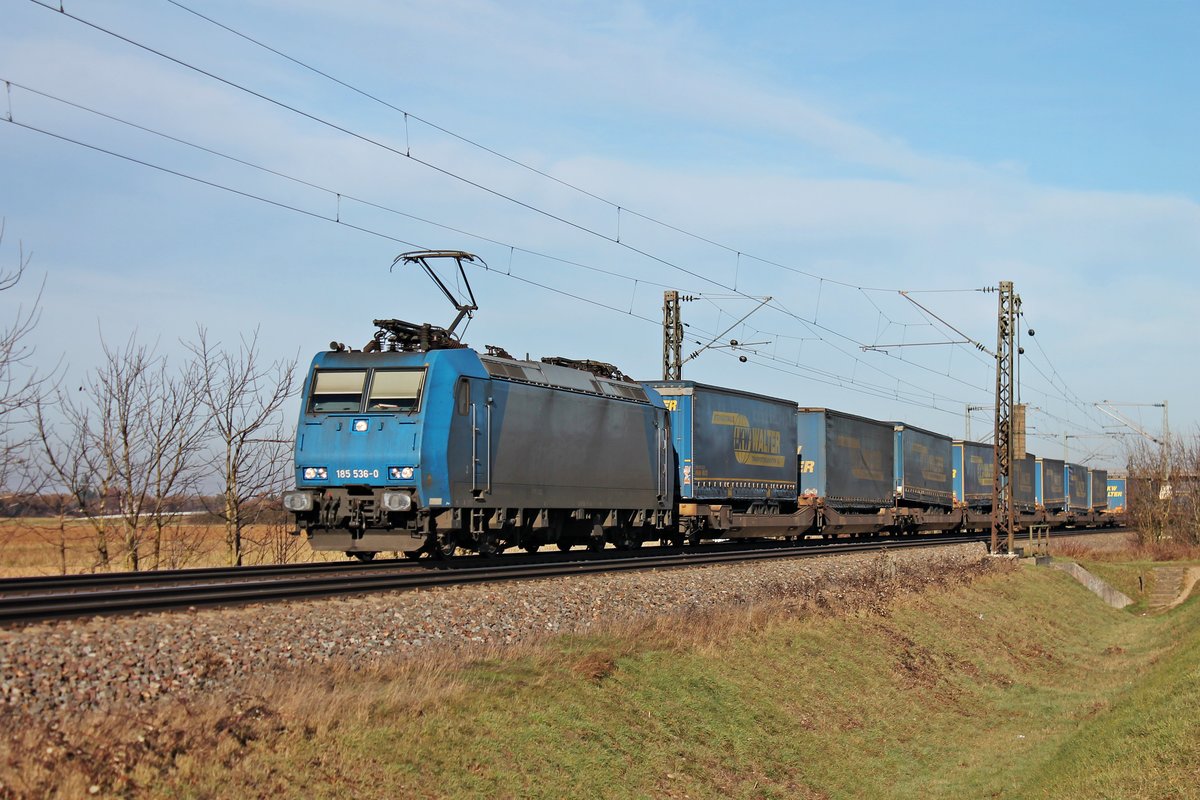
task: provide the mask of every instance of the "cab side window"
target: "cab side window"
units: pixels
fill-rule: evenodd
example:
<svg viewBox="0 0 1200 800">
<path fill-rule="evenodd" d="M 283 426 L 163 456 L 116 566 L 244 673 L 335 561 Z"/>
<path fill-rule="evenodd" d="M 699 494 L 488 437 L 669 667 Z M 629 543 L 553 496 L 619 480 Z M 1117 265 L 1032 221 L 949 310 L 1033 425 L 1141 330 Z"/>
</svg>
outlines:
<svg viewBox="0 0 1200 800">
<path fill-rule="evenodd" d="M 468 379 L 464 377 L 459 379 L 456 388 L 455 402 L 456 412 L 460 415 L 465 415 L 469 412 L 470 404 L 470 387 Z"/>
</svg>

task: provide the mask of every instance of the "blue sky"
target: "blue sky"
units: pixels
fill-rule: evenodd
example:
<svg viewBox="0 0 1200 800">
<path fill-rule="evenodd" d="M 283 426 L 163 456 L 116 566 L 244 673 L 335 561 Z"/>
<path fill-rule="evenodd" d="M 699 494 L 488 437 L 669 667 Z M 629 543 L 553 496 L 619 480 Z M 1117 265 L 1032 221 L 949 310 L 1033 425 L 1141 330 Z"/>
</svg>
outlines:
<svg viewBox="0 0 1200 800">
<path fill-rule="evenodd" d="M 762 345 L 708 350 L 685 366 L 685 376 L 963 435 L 965 406 L 991 404 L 992 360 L 968 344 L 863 350 L 864 346 L 960 339 L 995 345 L 995 295 L 970 290 L 1014 280 L 1036 340 L 1025 342 L 1020 398 L 1031 404 L 1032 451 L 1061 457 L 1065 433 L 1072 459 L 1116 467 L 1123 446 L 1093 402 L 1170 403 L 1172 430 L 1193 432 L 1199 415 L 1191 338 L 1200 292 L 1199 62 L 1194 45 L 1200 10 L 1195 3 L 642 3 L 430 2 L 331 4 L 314 2 L 179 2 L 411 114 L 410 118 L 247 42 L 169 2 L 67 2 L 65 11 L 276 101 L 269 102 L 26 0 L 0 4 L 0 78 L 14 84 L 0 102 L 0 134 L 0 214 L 7 222 L 0 260 L 15 264 L 18 242 L 33 253 L 33 279 L 0 298 L 5 317 L 46 277 L 36 359 L 79 375 L 98 361 L 99 337 L 120 342 L 133 333 L 175 358 L 198 324 L 228 343 L 260 326 L 268 356 L 306 360 L 333 338 L 361 347 L 378 316 L 448 324 L 454 313 L 418 272 L 388 272 L 393 256 L 416 245 L 477 252 L 492 268 L 470 272 L 480 310 L 463 338 L 525 354 L 600 358 L 644 379 L 661 372 L 661 292 L 668 287 L 704 296 L 682 309 L 695 350 L 771 295 L 772 302 L 724 337 Z M 39 96 L 31 88 L 288 176 L 271 175 Z M 53 138 L 23 124 L 154 164 L 158 170 Z M 1124 411 L 1157 432 L 1161 410 L 1127 407 Z M 471 145 L 472 141 L 554 177 L 566 186 Z M 991 430 L 987 412 L 971 421 L 976 438 Z"/>
</svg>

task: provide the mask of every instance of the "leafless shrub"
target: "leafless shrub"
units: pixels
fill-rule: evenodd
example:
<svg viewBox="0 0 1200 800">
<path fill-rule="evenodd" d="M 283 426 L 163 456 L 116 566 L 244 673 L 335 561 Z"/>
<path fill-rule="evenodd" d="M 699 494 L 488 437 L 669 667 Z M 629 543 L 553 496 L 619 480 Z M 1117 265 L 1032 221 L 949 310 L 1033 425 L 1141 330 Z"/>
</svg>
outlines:
<svg viewBox="0 0 1200 800">
<path fill-rule="evenodd" d="M 247 562 L 261 564 L 285 564 L 307 559 L 311 554 L 301 537 L 293 534 L 294 525 L 279 513 L 268 515 L 255 526 L 246 528 L 243 533 L 244 547 Z"/>
<path fill-rule="evenodd" d="M 244 530 L 258 519 L 262 506 L 253 504 L 256 498 L 278 495 L 286 485 L 291 472 L 292 427 L 280 417 L 281 406 L 297 391 L 295 376 L 296 360 L 263 363 L 259 351 L 257 329 L 248 339 L 243 337 L 235 350 L 224 349 L 219 343 L 210 343 L 205 330 L 200 327 L 195 343 L 189 345 L 200 368 L 200 397 L 207 411 L 214 441 L 209 463 L 221 489 L 220 504 L 210 509 L 225 525 L 229 564 L 240 565 L 244 560 Z"/>
<path fill-rule="evenodd" d="M 24 425 L 28 412 L 43 395 L 47 388 L 49 377 L 39 375 L 29 364 L 34 352 L 30 339 L 40 317 L 42 287 L 39 287 L 30 302 L 8 303 L 10 295 L 2 295 L 5 302 L 0 307 L 0 319 L 6 319 L 0 328 L 0 489 L 5 492 L 5 497 L 21 488 L 15 484 L 27 475 L 28 464 L 26 458 L 31 437 L 28 427 Z M 0 294 L 16 289 L 26 274 L 31 258 L 19 243 L 16 264 L 10 268 L 0 267 Z M 4 242 L 5 228 L 4 219 L 0 219 L 0 246 Z"/>
<path fill-rule="evenodd" d="M 1139 535 L 1139 542 L 1143 547 L 1156 546 L 1172 542 L 1186 546 L 1200 545 L 1200 433 L 1184 436 L 1172 436 L 1169 445 L 1140 442 L 1131 449 L 1128 457 L 1127 512 Z"/>
<path fill-rule="evenodd" d="M 197 390 L 200 372 L 192 366 L 175 375 L 168 370 L 166 360 L 132 338 L 119 350 L 103 344 L 104 360 L 75 392 L 58 389 L 52 404 L 40 399 L 35 406 L 35 425 L 45 482 L 56 484 L 74 498 L 77 513 L 87 520 L 96 536 L 97 566 L 108 566 L 112 559 L 111 545 L 120 542 L 126 568 L 135 571 L 147 566 L 142 559 L 148 554 L 152 568 L 161 565 L 163 534 L 175 513 L 172 507 L 180 493 L 191 490 L 196 480 L 196 461 L 205 427 Z"/>
<path fill-rule="evenodd" d="M 208 526 L 193 523 L 190 517 L 176 514 L 171 516 L 164 516 L 164 525 L 155 532 L 161 543 L 161 547 L 156 554 L 155 568 L 170 569 L 177 569 L 203 564 L 210 553 L 208 531 Z"/>
</svg>

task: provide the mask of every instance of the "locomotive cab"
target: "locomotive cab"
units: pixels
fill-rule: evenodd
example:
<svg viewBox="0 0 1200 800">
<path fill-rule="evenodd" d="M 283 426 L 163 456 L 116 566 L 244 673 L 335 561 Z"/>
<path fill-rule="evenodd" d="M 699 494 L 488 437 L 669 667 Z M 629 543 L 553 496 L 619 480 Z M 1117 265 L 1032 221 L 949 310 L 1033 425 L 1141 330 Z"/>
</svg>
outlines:
<svg viewBox="0 0 1200 800">
<path fill-rule="evenodd" d="M 460 349 L 425 352 L 327 352 L 316 355 L 305 382 L 295 449 L 295 491 L 284 493 L 284 507 L 295 515 L 298 531 L 307 535 L 314 549 L 360 554 L 420 548 L 432 530 L 430 511 L 449 504 L 450 491 L 444 460 L 453 411 L 464 395 L 469 403 L 469 378 L 487 379 L 472 351 Z"/>
</svg>

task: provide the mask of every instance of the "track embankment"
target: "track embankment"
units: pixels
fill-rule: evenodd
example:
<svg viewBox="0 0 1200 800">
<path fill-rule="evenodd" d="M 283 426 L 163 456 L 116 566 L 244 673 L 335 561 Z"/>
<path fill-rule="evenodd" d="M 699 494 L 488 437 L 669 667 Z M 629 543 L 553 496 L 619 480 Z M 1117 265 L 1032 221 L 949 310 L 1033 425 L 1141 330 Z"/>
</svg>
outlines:
<svg viewBox="0 0 1200 800">
<path fill-rule="evenodd" d="M 365 668 L 425 654 L 434 649 L 483 652 L 564 632 L 582 632 L 616 622 L 669 614 L 682 615 L 778 598 L 797 598 L 818 608 L 850 603 L 883 604 L 890 595 L 956 580 L 997 567 L 980 543 L 933 548 L 722 565 L 688 569 L 585 575 L 510 583 L 457 586 L 431 590 L 124 617 L 100 617 L 40 624 L 0 631 L 0 703 L 19 715 L 96 710 L 115 705 L 141 705 L 166 697 L 178 699 L 213 690 L 229 690 L 272 673 L 334 665 Z"/>
</svg>

